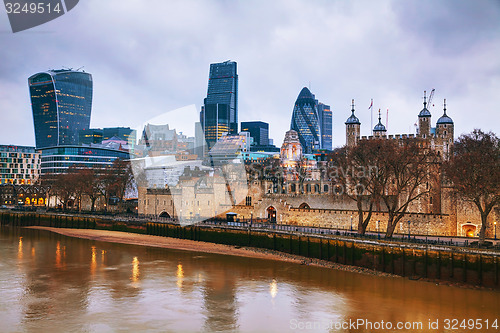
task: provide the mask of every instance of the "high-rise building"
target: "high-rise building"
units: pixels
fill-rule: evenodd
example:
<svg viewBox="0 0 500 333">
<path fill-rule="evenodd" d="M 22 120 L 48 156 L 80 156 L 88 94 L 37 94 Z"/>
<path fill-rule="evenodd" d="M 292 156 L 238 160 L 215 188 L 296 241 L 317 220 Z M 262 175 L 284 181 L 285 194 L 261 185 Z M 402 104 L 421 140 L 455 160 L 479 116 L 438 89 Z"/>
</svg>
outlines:
<svg viewBox="0 0 500 333">
<path fill-rule="evenodd" d="M 208 150 L 212 148 L 224 132 L 235 136 L 238 132 L 238 86 L 237 63 L 232 61 L 227 61 L 222 63 L 215 63 L 210 65 L 210 69 L 207 96 L 204 100 L 204 104 L 200 116 L 200 120 L 208 147 Z"/>
<path fill-rule="evenodd" d="M 91 109 L 92 103 L 92 76 L 87 72 L 62 69 L 60 70 L 51 70 L 35 74 L 28 78 L 35 131 L 36 145 L 37 148 L 42 148 L 65 145 L 73 145 L 78 144 L 79 138 L 78 130 L 88 129 L 90 124 Z"/>
<path fill-rule="evenodd" d="M 254 141 L 254 145 L 261 146 L 265 146 L 269 145 L 269 124 L 261 121 L 252 121 L 248 122 L 241 122 L 241 131 L 249 132 Z"/>
<path fill-rule="evenodd" d="M 321 149 L 321 134 L 316 103 L 314 96 L 306 86 L 301 91 L 296 101 L 293 112 L 290 129 L 296 131 L 298 134 L 299 140 L 302 146 L 304 153 L 312 153 L 314 149 Z"/>
<path fill-rule="evenodd" d="M 321 149 L 332 150 L 332 112 L 329 105 L 326 105 L 320 102 L 317 104 L 318 114 L 318 118 L 320 122 L 321 140 Z"/>
</svg>

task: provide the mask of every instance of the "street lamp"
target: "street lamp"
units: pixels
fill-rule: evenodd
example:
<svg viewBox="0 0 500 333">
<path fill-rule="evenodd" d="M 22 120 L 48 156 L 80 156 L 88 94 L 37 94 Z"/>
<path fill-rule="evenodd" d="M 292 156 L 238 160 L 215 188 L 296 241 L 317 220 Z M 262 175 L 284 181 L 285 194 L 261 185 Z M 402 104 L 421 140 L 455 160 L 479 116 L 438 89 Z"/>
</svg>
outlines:
<svg viewBox="0 0 500 333">
<path fill-rule="evenodd" d="M 495 220 L 494 225 L 494 239 L 497 240 L 497 229 L 496 227 L 497 223 Z"/>
<path fill-rule="evenodd" d="M 410 232 L 410 223 L 411 223 L 409 219 L 408 222 L 408 238 L 410 241 L 410 235 L 411 237 Z"/>
<path fill-rule="evenodd" d="M 350 230 L 352 233 L 353 229 L 352 224 L 353 220 L 353 216 L 351 214 L 350 219 L 350 224 L 351 222 Z"/>
</svg>

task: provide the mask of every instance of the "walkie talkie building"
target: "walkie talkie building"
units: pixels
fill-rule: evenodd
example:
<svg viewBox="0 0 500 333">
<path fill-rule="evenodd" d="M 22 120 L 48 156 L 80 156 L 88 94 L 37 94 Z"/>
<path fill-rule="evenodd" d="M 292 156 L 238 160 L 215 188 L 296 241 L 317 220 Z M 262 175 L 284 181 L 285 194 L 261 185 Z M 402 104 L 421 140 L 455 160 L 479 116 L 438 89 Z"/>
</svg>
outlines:
<svg viewBox="0 0 500 333">
<path fill-rule="evenodd" d="M 89 128 L 91 112 L 93 87 L 91 74 L 81 71 L 61 69 L 62 70 L 51 70 L 35 74 L 28 79 L 35 132 L 36 146 L 37 149 L 66 145 L 77 145 L 79 140 L 78 131 Z"/>
</svg>

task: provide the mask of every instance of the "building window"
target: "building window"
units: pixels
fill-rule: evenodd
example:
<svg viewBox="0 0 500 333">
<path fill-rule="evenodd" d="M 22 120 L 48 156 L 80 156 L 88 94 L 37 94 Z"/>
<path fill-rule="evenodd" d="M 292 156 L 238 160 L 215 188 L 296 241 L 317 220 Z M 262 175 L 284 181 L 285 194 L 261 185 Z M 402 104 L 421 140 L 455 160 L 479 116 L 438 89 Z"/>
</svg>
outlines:
<svg viewBox="0 0 500 333">
<path fill-rule="evenodd" d="M 249 196 L 247 196 L 245 202 L 246 206 L 251 206 L 252 204 L 252 198 Z"/>
</svg>

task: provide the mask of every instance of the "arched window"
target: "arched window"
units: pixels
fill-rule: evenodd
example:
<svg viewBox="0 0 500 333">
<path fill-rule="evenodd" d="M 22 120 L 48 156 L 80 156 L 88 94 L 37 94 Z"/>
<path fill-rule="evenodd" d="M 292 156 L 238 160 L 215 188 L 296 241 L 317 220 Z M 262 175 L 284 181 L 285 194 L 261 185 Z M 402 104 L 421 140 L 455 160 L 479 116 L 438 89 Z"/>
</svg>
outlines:
<svg viewBox="0 0 500 333">
<path fill-rule="evenodd" d="M 305 203 L 300 204 L 299 209 L 310 209 L 310 207 L 307 203 L 303 202 Z"/>
</svg>

